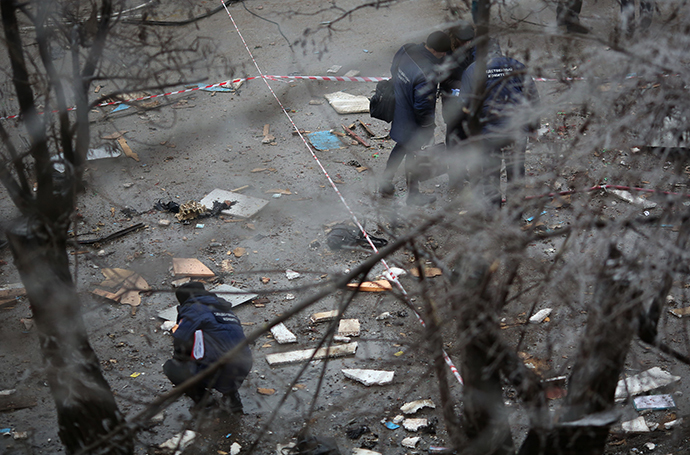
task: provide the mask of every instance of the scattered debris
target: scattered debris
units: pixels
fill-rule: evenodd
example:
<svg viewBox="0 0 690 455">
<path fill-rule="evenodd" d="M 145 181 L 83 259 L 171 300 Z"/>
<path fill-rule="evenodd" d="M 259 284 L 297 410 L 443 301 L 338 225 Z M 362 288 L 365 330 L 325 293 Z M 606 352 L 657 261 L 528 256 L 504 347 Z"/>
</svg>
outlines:
<svg viewBox="0 0 690 455">
<path fill-rule="evenodd" d="M 391 267 L 383 273 L 381 277 L 390 281 L 394 281 L 399 277 L 406 275 L 407 273 L 404 269 L 396 267 Z"/>
<path fill-rule="evenodd" d="M 314 313 L 310 318 L 311 323 L 327 322 L 333 320 L 337 318 L 339 314 L 339 309 L 330 311 Z"/>
<path fill-rule="evenodd" d="M 132 306 L 138 306 L 141 302 L 140 293 L 150 291 L 149 285 L 140 275 L 133 271 L 119 268 L 104 268 L 100 270 L 106 279 L 100 283 L 100 286 L 111 288 L 120 287 L 117 291 L 113 293 L 103 289 L 97 288 L 91 292 L 95 294 L 111 300 Z"/>
<path fill-rule="evenodd" d="M 341 319 L 339 322 L 338 335 L 346 337 L 358 337 L 360 334 L 360 323 L 358 319 Z"/>
<path fill-rule="evenodd" d="M 160 200 L 159 200 L 154 203 L 154 209 L 160 211 L 165 211 L 173 213 L 178 213 L 180 208 L 179 204 L 173 201 L 172 201 L 165 203 Z"/>
<path fill-rule="evenodd" d="M 119 157 L 122 153 L 111 143 L 107 143 L 96 148 L 88 149 L 86 158 L 88 161 L 95 160 L 113 158 Z"/>
<path fill-rule="evenodd" d="M 344 77 L 357 77 L 360 73 L 360 71 L 358 70 L 350 70 L 344 74 Z"/>
<path fill-rule="evenodd" d="M 184 433 L 177 434 L 168 440 L 163 443 L 159 445 L 160 448 L 174 450 L 174 455 L 181 455 L 184 450 L 190 445 L 197 435 L 194 431 L 189 430 L 185 430 Z"/>
<path fill-rule="evenodd" d="M 118 137 L 117 141 L 126 156 L 133 159 L 138 162 L 140 161 L 140 160 L 138 156 L 135 152 L 134 153 L 127 143 L 126 139 L 123 137 Z"/>
<path fill-rule="evenodd" d="M 397 424 L 386 420 L 384 418 L 381 423 L 388 428 L 388 429 L 393 430 L 400 428 L 400 425 Z"/>
<path fill-rule="evenodd" d="M 288 189 L 270 189 L 266 191 L 265 190 L 265 194 L 271 194 L 292 195 L 293 193 Z"/>
<path fill-rule="evenodd" d="M 361 448 L 353 448 L 352 455 L 382 455 L 381 453 L 367 449 Z"/>
<path fill-rule="evenodd" d="M 372 130 L 363 122 L 359 119 L 357 121 L 360 125 L 366 132 L 370 137 L 372 137 L 376 136 Z"/>
<path fill-rule="evenodd" d="M 4 390 L 0 390 L 0 396 L 8 396 L 13 394 L 16 393 L 16 389 L 6 389 Z"/>
<path fill-rule="evenodd" d="M 360 438 L 363 434 L 369 433 L 372 431 L 365 425 L 361 425 L 361 426 L 354 428 L 353 428 L 346 430 L 346 436 L 350 439 L 356 439 Z"/>
<path fill-rule="evenodd" d="M 191 278 L 187 276 L 178 279 L 174 279 L 171 283 L 172 287 L 177 288 L 191 281 Z"/>
<path fill-rule="evenodd" d="M 389 312 L 384 312 L 382 313 L 376 317 L 376 320 L 383 320 L 391 318 L 391 313 Z"/>
<path fill-rule="evenodd" d="M 302 275 L 299 273 L 295 271 L 289 269 L 285 272 L 288 280 L 293 280 L 301 277 Z"/>
<path fill-rule="evenodd" d="M 272 135 L 270 133 L 270 124 L 265 124 L 263 128 L 263 136 L 264 136 L 261 142 L 264 144 L 276 145 L 276 138 Z"/>
<path fill-rule="evenodd" d="M 22 283 L 14 283 L 12 284 L 4 285 L 0 287 L 0 303 L 6 303 L 2 300 L 9 299 L 13 300 L 17 297 L 24 296 L 26 295 L 26 291 Z"/>
<path fill-rule="evenodd" d="M 541 310 L 536 313 L 531 317 L 530 316 L 529 322 L 533 324 L 537 324 L 542 322 L 551 314 L 552 310 L 551 308 L 547 308 Z"/>
<path fill-rule="evenodd" d="M 178 212 L 175 216 L 179 221 L 186 221 L 198 218 L 199 217 L 207 212 L 206 206 L 195 201 L 189 201 L 180 205 Z"/>
<path fill-rule="evenodd" d="M 233 308 L 241 304 L 254 299 L 259 295 L 254 293 L 249 293 L 239 288 L 226 284 L 222 284 L 212 289 L 209 291 L 217 294 L 231 304 Z"/>
<path fill-rule="evenodd" d="M 675 316 L 679 318 L 690 316 L 690 307 L 683 307 L 685 308 L 671 309 L 669 311 L 670 313 Z"/>
<path fill-rule="evenodd" d="M 206 206 L 213 206 L 213 201 L 230 203 L 230 207 L 226 209 L 220 210 L 223 215 L 234 216 L 242 218 L 251 218 L 268 204 L 268 200 L 258 198 L 244 195 L 243 194 L 219 189 L 214 189 L 199 202 Z"/>
<path fill-rule="evenodd" d="M 275 394 L 276 390 L 271 388 L 257 388 L 257 392 L 262 395 L 266 395 L 269 396 Z"/>
<path fill-rule="evenodd" d="M 114 140 L 124 136 L 123 135 L 128 131 L 116 131 L 116 132 L 103 136 L 101 136 L 101 139 L 108 140 Z"/>
<path fill-rule="evenodd" d="M 283 323 L 281 323 L 274 326 L 270 329 L 271 333 L 276 341 L 280 344 L 297 343 L 297 337 L 291 332 L 287 328 Z"/>
<path fill-rule="evenodd" d="M 620 190 L 614 189 L 607 189 L 606 191 L 611 193 L 623 200 L 629 203 L 640 206 L 644 209 L 649 209 L 654 208 L 658 205 L 656 203 L 652 202 L 638 196 L 634 196 L 634 195 L 627 191 Z"/>
<path fill-rule="evenodd" d="M 369 113 L 369 99 L 365 96 L 356 96 L 340 91 L 328 94 L 323 95 L 336 112 L 340 114 Z"/>
<path fill-rule="evenodd" d="M 338 65 L 336 64 L 327 69 L 326 73 L 329 74 L 337 74 L 340 70 L 342 67 L 342 65 Z"/>
<path fill-rule="evenodd" d="M 173 274 L 175 278 L 185 277 L 206 278 L 210 278 L 216 276 L 213 272 L 199 260 L 194 258 L 173 258 Z"/>
<path fill-rule="evenodd" d="M 110 241 L 116 239 L 145 227 L 144 223 L 141 222 L 126 228 L 122 229 L 104 237 L 100 237 L 95 239 L 83 240 L 78 240 L 77 243 L 81 245 L 89 245 L 99 243 L 99 244 Z"/>
<path fill-rule="evenodd" d="M 338 335 L 334 335 L 333 337 L 333 341 L 336 342 L 344 343 L 348 343 L 352 340 L 349 337 L 345 336 Z"/>
<path fill-rule="evenodd" d="M 354 247 L 358 246 L 365 247 L 370 247 L 369 243 L 360 229 L 352 224 L 346 223 L 339 223 L 333 226 L 332 226 L 327 236 L 327 244 L 331 250 L 337 250 L 343 248 Z M 376 248 L 380 248 L 385 247 L 388 243 L 388 241 L 384 239 L 375 237 L 368 234 L 369 238 Z"/>
<path fill-rule="evenodd" d="M 230 455 L 237 455 L 240 453 L 241 449 L 242 446 L 238 443 L 234 441 L 230 448 Z"/>
<path fill-rule="evenodd" d="M 275 366 L 306 361 L 317 360 L 325 358 L 335 358 L 350 355 L 354 355 L 358 346 L 356 342 L 353 343 L 328 347 L 324 347 L 317 349 L 310 349 L 280 353 L 266 355 L 266 360 L 270 366 Z"/>
<path fill-rule="evenodd" d="M 404 429 L 408 431 L 415 432 L 421 429 L 428 427 L 429 425 L 428 419 L 424 418 L 410 418 L 404 420 L 402 425 Z"/>
<path fill-rule="evenodd" d="M 407 437 L 402 440 L 401 444 L 402 446 L 407 448 L 414 449 L 421 438 L 419 437 Z"/>
<path fill-rule="evenodd" d="M 307 134 L 305 134 L 311 144 L 316 150 L 323 151 L 333 150 L 342 148 L 343 144 L 337 136 L 331 131 L 319 131 Z"/>
<path fill-rule="evenodd" d="M 270 282 L 270 278 L 268 277 L 261 277 L 260 280 L 263 284 L 266 284 Z"/>
<path fill-rule="evenodd" d="M 388 371 L 365 369 L 343 369 L 342 372 L 348 378 L 360 382 L 366 386 L 377 385 L 384 385 L 389 384 L 393 381 L 394 375 L 394 371 Z"/>
<path fill-rule="evenodd" d="M 566 386 L 567 376 L 559 376 L 555 377 L 542 380 L 544 386 L 546 397 L 549 399 L 557 399 L 565 397 L 567 395 L 567 391 Z"/>
<path fill-rule="evenodd" d="M 390 282 L 386 280 L 381 280 L 377 281 L 357 283 L 348 283 L 347 286 L 348 288 L 355 289 L 359 291 L 372 292 L 378 292 L 387 291 L 392 289 Z"/>
<path fill-rule="evenodd" d="M 170 226 L 171 222 L 170 220 L 164 219 L 160 219 L 158 222 L 159 225 L 164 226 Z"/>
<path fill-rule="evenodd" d="M 650 369 L 624 380 L 619 380 L 615 393 L 615 401 L 621 401 L 628 396 L 633 396 L 669 385 L 680 380 L 681 376 L 674 376 L 658 367 L 654 367 Z"/>
<path fill-rule="evenodd" d="M 160 329 L 164 331 L 169 332 L 177 325 L 175 321 L 173 320 L 166 320 L 162 325 L 161 323 Z M 160 313 L 159 316 L 160 318 Z"/>
<path fill-rule="evenodd" d="M 367 147 L 368 148 L 372 146 L 349 128 L 344 125 L 341 124 L 341 126 L 345 132 L 353 138 L 359 143 L 365 147 Z"/>
<path fill-rule="evenodd" d="M 20 321 L 24 326 L 27 331 L 31 330 L 34 326 L 35 325 L 33 319 L 31 318 L 21 318 Z"/>
<path fill-rule="evenodd" d="M 427 267 L 423 269 L 423 271 L 424 277 L 429 278 L 431 278 L 442 275 L 442 270 L 439 268 L 431 267 Z M 410 272 L 413 276 L 417 277 L 421 276 L 419 274 L 419 269 L 417 268 L 412 268 Z"/>
<path fill-rule="evenodd" d="M 663 423 L 663 428 L 666 429 L 670 429 L 682 423 L 683 419 L 681 418 L 682 419 L 677 419 L 673 420 Z"/>
<path fill-rule="evenodd" d="M 435 405 L 433 401 L 429 399 L 425 399 L 423 400 L 418 400 L 404 404 L 400 409 L 404 414 L 415 414 L 419 410 L 426 407 L 430 408 L 435 409 Z"/>
<path fill-rule="evenodd" d="M 635 433 L 650 432 L 650 429 L 647 424 L 643 416 L 637 418 L 630 421 L 620 423 L 623 431 L 628 432 Z"/>
<path fill-rule="evenodd" d="M 654 395 L 634 397 L 633 402 L 634 408 L 639 411 L 648 409 L 655 410 L 671 409 L 676 407 L 673 397 L 669 394 L 665 394 L 661 395 Z"/>
</svg>

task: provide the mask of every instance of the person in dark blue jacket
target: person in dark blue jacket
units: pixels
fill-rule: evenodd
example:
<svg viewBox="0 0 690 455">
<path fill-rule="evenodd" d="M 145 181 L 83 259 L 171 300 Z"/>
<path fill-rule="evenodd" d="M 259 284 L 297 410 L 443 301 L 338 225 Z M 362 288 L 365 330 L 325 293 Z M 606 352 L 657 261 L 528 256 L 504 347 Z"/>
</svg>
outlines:
<svg viewBox="0 0 690 455">
<path fill-rule="evenodd" d="M 478 82 L 475 72 L 477 64 L 473 62 L 464 72 L 458 94 L 461 98 L 463 107 L 456 123 L 448 126 L 457 137 L 469 137 L 469 109 L 476 94 L 481 97 L 481 106 L 478 112 L 482 138 L 480 143 L 482 152 L 482 177 L 481 182 L 485 195 L 493 204 L 501 205 L 500 186 L 500 174 L 502 158 L 506 159 L 506 172 L 509 184 L 525 176 L 525 153 L 528 136 L 534 133 L 539 125 L 539 119 L 535 113 L 535 108 L 539 102 L 539 98 L 535 83 L 530 76 L 526 74 L 526 67 L 521 62 L 503 55 L 497 42 L 491 42 L 487 63 L 485 86 L 478 90 L 476 86 Z M 456 147 L 461 151 L 464 145 L 460 142 Z"/>
<path fill-rule="evenodd" d="M 205 369 L 245 340 L 245 336 L 239 320 L 232 310 L 231 304 L 218 296 L 205 290 L 204 285 L 198 282 L 191 282 L 183 285 L 175 292 L 179 302 L 177 324 L 173 331 L 174 357 L 164 364 L 164 372 L 174 385 L 178 385 Z M 242 412 L 242 406 L 238 390 L 252 367 L 252 356 L 248 346 L 245 346 L 238 355 L 234 357 L 209 377 L 192 389 L 185 392 L 198 405 L 209 399 L 209 389 L 215 389 L 223 394 L 223 402 L 232 412 Z"/>
<path fill-rule="evenodd" d="M 414 154 L 433 139 L 435 124 L 435 113 L 437 82 L 436 67 L 450 49 L 450 38 L 444 32 L 438 31 L 430 34 L 425 44 L 406 44 L 395 54 L 391 69 L 392 78 L 394 85 L 396 105 L 390 135 L 396 144 L 390 154 L 379 190 L 384 197 L 394 195 L 393 177 L 401 162 L 408 156 L 405 164 L 408 190 L 407 205 L 424 205 L 434 202 L 436 198 L 423 195 L 419 192 L 419 179 L 415 171 Z"/>
</svg>

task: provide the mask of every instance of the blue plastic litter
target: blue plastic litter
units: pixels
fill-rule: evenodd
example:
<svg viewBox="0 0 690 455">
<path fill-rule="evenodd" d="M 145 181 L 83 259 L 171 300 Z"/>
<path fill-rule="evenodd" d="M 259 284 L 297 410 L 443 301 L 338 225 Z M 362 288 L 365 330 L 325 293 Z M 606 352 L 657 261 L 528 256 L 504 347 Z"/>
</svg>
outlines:
<svg viewBox="0 0 690 455">
<path fill-rule="evenodd" d="M 342 148 L 343 145 L 339 138 L 330 131 L 317 131 L 306 135 L 313 147 L 318 150 L 323 151 Z"/>
<path fill-rule="evenodd" d="M 126 104 L 121 104 L 118 106 L 110 112 L 111 114 L 114 113 L 124 110 L 128 109 L 130 106 Z"/>
<path fill-rule="evenodd" d="M 388 422 L 388 421 L 384 424 L 388 429 L 392 430 L 396 430 L 394 429 L 400 428 L 400 426 L 392 422 Z"/>
<path fill-rule="evenodd" d="M 10 434 L 11 432 L 11 428 L 2 428 L 4 429 L 0 429 L 0 434 Z"/>
<path fill-rule="evenodd" d="M 231 437 L 232 433 L 228 433 L 225 437 L 226 439 Z"/>
</svg>

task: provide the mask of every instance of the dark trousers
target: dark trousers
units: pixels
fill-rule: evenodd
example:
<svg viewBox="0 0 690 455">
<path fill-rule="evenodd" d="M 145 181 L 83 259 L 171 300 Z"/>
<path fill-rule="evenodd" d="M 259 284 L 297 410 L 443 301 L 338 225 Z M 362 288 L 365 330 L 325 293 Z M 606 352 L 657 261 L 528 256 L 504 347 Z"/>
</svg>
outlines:
<svg viewBox="0 0 690 455">
<path fill-rule="evenodd" d="M 183 361 L 176 359 L 168 359 L 163 366 L 164 373 L 176 387 L 197 374 L 197 366 L 195 362 L 189 361 Z M 202 382 L 184 393 L 191 398 L 196 403 L 200 403 L 206 392 L 206 386 Z"/>
<path fill-rule="evenodd" d="M 482 167 L 481 172 L 472 172 L 472 175 L 477 175 L 479 181 L 473 182 L 479 185 L 486 201 L 493 205 L 500 206 L 502 201 L 500 185 L 502 161 L 505 161 L 508 186 L 525 177 L 525 160 L 527 137 L 521 137 L 516 140 L 512 138 L 488 138 L 481 141 L 482 152 Z"/>
<path fill-rule="evenodd" d="M 404 159 L 405 161 L 405 170 L 407 178 L 408 193 L 419 193 L 419 177 L 416 172 L 416 164 L 415 154 L 418 149 L 402 143 L 396 143 L 389 156 L 383 176 L 384 182 L 392 182 L 395 173 Z"/>
</svg>

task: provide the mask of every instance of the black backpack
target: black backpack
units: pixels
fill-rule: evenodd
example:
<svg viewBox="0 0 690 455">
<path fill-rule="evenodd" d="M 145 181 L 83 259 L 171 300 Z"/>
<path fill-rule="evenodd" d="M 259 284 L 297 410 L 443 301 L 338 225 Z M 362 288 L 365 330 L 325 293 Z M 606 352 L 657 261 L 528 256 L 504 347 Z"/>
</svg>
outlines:
<svg viewBox="0 0 690 455">
<path fill-rule="evenodd" d="M 392 122 L 394 116 L 395 106 L 395 101 L 394 84 L 392 79 L 380 81 L 377 83 L 375 93 L 370 100 L 370 106 L 369 108 L 371 117 L 382 120 L 388 123 Z"/>
</svg>

